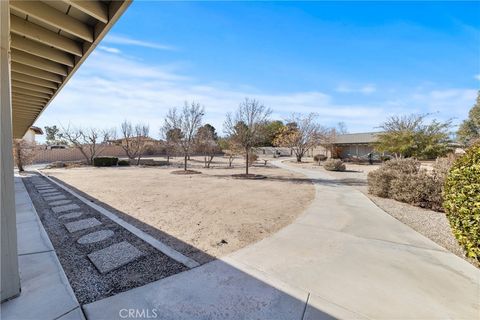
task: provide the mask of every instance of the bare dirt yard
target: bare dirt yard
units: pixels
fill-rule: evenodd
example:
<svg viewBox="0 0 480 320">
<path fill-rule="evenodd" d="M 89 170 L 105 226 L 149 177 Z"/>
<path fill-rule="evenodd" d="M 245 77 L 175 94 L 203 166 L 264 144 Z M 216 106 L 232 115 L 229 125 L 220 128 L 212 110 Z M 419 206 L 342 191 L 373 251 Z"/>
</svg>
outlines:
<svg viewBox="0 0 480 320">
<path fill-rule="evenodd" d="M 181 159 L 175 159 L 173 166 L 145 167 L 115 167 L 105 168 L 83 167 L 64 169 L 45 169 L 43 172 L 72 187 L 91 200 L 114 211 L 124 219 L 178 250 L 202 263 L 231 252 L 264 238 L 291 223 L 310 203 L 314 197 L 314 188 L 310 181 L 303 176 L 270 165 L 264 166 L 263 160 L 250 169 L 251 173 L 266 175 L 267 179 L 255 180 L 234 179 L 230 175 L 243 172 L 242 159 L 235 159 L 235 168 L 228 168 L 228 160 L 221 158 L 215 158 L 211 169 L 203 168 L 203 158 L 193 158 L 188 167 L 203 172 L 195 175 L 176 175 L 170 173 L 177 169 Z"/>
<path fill-rule="evenodd" d="M 344 183 L 355 188 L 363 193 L 379 207 L 392 216 L 458 256 L 470 262 L 468 258 L 465 257 L 465 253 L 453 235 L 449 222 L 444 213 L 418 207 L 391 199 L 378 197 L 368 193 L 368 186 L 367 179 L 368 173 L 380 167 L 380 164 L 369 165 L 367 164 L 356 164 L 346 163 L 346 172 L 327 171 L 321 166 L 314 162 L 312 158 L 306 158 L 302 163 L 290 162 L 290 164 L 307 169 L 316 170 L 320 170 L 334 177 L 337 182 Z M 422 162 L 422 167 L 431 170 L 432 166 L 432 162 Z"/>
</svg>

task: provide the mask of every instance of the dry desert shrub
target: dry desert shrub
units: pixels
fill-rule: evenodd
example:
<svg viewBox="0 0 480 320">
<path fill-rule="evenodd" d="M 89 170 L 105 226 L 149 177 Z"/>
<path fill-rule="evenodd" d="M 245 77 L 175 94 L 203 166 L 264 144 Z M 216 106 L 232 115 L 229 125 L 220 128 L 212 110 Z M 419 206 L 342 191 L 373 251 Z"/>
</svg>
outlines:
<svg viewBox="0 0 480 320">
<path fill-rule="evenodd" d="M 368 183 L 369 193 L 382 197 L 390 198 L 424 208 L 431 209 L 437 211 L 443 211 L 443 199 L 442 195 L 443 187 L 446 175 L 450 167 L 453 162 L 453 158 L 442 158 L 437 160 L 431 173 L 424 169 L 420 169 L 420 162 L 414 159 L 403 159 L 387 161 L 382 167 L 369 173 L 368 178 Z"/>
</svg>

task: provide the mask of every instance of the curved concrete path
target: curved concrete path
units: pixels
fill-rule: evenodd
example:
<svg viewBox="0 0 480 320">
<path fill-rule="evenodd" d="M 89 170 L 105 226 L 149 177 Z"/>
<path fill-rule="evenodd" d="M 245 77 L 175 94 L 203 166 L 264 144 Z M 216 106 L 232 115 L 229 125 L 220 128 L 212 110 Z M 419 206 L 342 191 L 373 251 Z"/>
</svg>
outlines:
<svg viewBox="0 0 480 320">
<path fill-rule="evenodd" d="M 308 209 L 293 223 L 270 237 L 211 263 L 85 306 L 86 317 L 90 319 L 108 319 L 121 318 L 125 310 L 146 310 L 158 314 L 160 319 L 327 319 L 333 318 L 392 319 L 480 319 L 480 271 L 474 267 L 392 217 L 379 208 L 360 192 L 350 187 L 335 183 L 334 179 L 325 173 L 293 167 L 277 161 L 274 165 L 305 174 L 315 182 L 316 197 Z"/>
</svg>

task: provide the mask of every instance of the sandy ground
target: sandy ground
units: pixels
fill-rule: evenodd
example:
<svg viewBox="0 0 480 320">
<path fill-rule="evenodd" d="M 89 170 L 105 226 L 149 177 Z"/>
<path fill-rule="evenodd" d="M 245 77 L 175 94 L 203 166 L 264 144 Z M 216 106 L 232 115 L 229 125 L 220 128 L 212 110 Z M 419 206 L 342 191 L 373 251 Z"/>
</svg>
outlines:
<svg viewBox="0 0 480 320">
<path fill-rule="evenodd" d="M 251 168 L 252 173 L 267 175 L 268 179 L 258 180 L 232 179 L 231 174 L 244 172 L 240 167 L 228 169 L 226 159 L 215 158 L 215 168 L 207 169 L 202 168 L 201 158 L 192 160 L 193 168 L 203 173 L 194 175 L 174 175 L 170 173 L 177 168 L 167 167 L 127 167 L 101 168 L 85 167 L 66 169 L 49 169 L 44 172 L 87 194 L 98 203 L 116 211 L 133 224 L 200 262 L 205 262 L 236 250 L 266 237 L 292 222 L 310 203 L 314 197 L 314 188 L 310 181 L 303 176 L 279 168 L 260 165 Z M 236 166 L 241 165 L 241 159 L 236 159 Z"/>
<path fill-rule="evenodd" d="M 367 177 L 369 172 L 379 168 L 380 164 L 368 165 L 351 164 L 347 163 L 345 172 L 339 172 L 327 171 L 317 164 L 311 158 L 307 158 L 303 163 L 291 163 L 297 166 L 301 166 L 308 169 L 317 170 L 321 170 L 334 177 L 340 182 L 353 186 L 371 199 L 375 204 L 394 217 L 448 250 L 460 257 L 474 264 L 472 261 L 465 257 L 465 252 L 458 243 L 451 230 L 450 224 L 444 213 L 417 207 L 391 199 L 378 197 L 368 193 Z M 422 162 L 422 167 L 431 170 L 432 162 Z"/>
</svg>

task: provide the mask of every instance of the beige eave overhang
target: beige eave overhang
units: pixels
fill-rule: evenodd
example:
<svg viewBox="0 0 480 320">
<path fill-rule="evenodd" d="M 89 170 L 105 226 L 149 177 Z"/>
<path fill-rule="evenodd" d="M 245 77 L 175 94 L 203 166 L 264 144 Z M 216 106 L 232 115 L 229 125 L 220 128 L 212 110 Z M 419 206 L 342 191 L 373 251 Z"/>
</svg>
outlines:
<svg viewBox="0 0 480 320">
<path fill-rule="evenodd" d="M 72 0 L 38 1 L 10 0 L 11 74 L 13 136 L 20 139 L 28 129 L 36 120 L 75 72 L 94 49 L 131 3 L 131 0 L 110 1 L 96 0 Z"/>
</svg>

